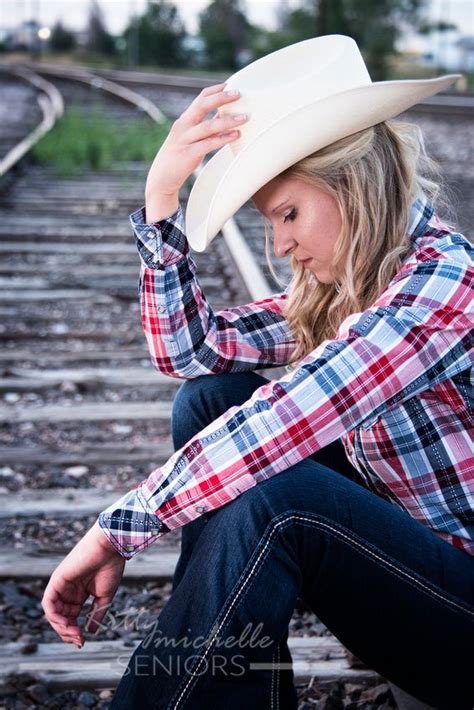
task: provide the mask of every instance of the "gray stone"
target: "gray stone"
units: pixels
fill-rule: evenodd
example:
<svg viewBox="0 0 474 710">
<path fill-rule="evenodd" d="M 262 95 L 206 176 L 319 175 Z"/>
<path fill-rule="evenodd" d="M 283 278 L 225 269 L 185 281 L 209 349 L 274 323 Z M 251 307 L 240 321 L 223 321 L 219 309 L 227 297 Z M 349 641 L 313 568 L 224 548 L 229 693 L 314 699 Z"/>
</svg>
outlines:
<svg viewBox="0 0 474 710">
<path fill-rule="evenodd" d="M 26 655 L 37 652 L 38 646 L 37 642 L 33 641 L 28 641 L 21 647 L 20 652 L 22 654 Z"/>
<path fill-rule="evenodd" d="M 48 699 L 49 693 L 45 685 L 41 683 L 35 683 L 27 688 L 27 692 L 30 697 L 35 701 L 43 705 Z"/>
<path fill-rule="evenodd" d="M 97 696 L 89 691 L 82 691 L 77 698 L 79 702 L 87 707 L 92 707 L 97 704 Z"/>
</svg>

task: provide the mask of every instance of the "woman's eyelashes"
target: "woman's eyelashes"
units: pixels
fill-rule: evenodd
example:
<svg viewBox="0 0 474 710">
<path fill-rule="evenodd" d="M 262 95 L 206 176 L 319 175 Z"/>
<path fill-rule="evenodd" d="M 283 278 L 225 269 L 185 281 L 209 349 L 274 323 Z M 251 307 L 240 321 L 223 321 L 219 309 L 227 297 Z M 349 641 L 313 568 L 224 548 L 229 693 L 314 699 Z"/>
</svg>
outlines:
<svg viewBox="0 0 474 710">
<path fill-rule="evenodd" d="M 297 210 L 294 208 L 292 208 L 292 209 L 285 217 L 283 221 L 284 221 L 284 224 L 288 219 L 293 222 L 297 215 Z"/>
</svg>

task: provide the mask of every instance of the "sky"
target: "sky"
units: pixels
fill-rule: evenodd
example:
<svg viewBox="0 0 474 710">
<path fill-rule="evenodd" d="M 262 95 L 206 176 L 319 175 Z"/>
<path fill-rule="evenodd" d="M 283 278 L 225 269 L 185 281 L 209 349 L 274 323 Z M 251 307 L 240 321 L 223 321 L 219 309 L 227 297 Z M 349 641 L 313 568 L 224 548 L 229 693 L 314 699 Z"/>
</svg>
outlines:
<svg viewBox="0 0 474 710">
<path fill-rule="evenodd" d="M 22 21 L 39 15 L 41 22 L 51 27 L 59 17 L 67 27 L 78 30 L 85 28 L 90 0 L 0 0 L 0 28 L 16 27 Z M 429 0 L 429 16 L 435 20 L 444 19 L 459 25 L 460 30 L 466 34 L 474 34 L 474 0 Z M 143 11 L 147 0 L 97 0 L 103 11 L 108 31 L 116 35 L 123 31 L 130 16 Z M 275 29 L 275 9 L 278 5 L 278 0 L 244 0 L 250 22 Z M 198 12 L 209 4 L 209 0 L 173 0 L 179 9 L 188 33 L 195 34 L 198 28 L 197 20 Z M 289 5 L 298 5 L 297 0 L 290 0 Z"/>
<path fill-rule="evenodd" d="M 53 24 L 58 17 L 62 18 L 65 24 L 74 29 L 82 29 L 85 24 L 90 0 L 0 0 L 0 26 L 11 26 L 36 14 L 35 9 L 39 7 L 41 21 L 46 24 Z M 147 5 L 146 0 L 98 0 L 106 21 L 108 30 L 113 33 L 120 33 L 125 27 L 129 18 L 134 12 L 141 13 Z M 278 4 L 278 0 L 248 0 L 245 4 L 247 8 L 247 14 L 252 22 L 262 24 L 272 28 L 274 24 L 274 9 Z M 198 28 L 197 14 L 209 4 L 209 0 L 174 0 L 174 4 L 178 6 L 182 18 L 186 26 L 188 33 L 196 33 Z"/>
</svg>

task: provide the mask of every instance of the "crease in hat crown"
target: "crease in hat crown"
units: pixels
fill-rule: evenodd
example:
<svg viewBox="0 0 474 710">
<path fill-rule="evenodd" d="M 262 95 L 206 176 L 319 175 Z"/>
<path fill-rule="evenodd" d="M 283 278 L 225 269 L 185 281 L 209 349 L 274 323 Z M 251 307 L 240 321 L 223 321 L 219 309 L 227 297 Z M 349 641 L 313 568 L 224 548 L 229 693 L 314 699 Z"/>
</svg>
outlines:
<svg viewBox="0 0 474 710">
<path fill-rule="evenodd" d="M 242 93 L 237 100 L 218 108 L 218 114 L 246 112 L 250 119 L 239 127 L 241 137 L 220 148 L 203 167 L 190 192 L 186 213 L 186 232 L 189 243 L 196 251 L 204 251 L 230 216 L 247 201 L 256 190 L 291 164 L 318 148 L 318 130 L 324 137 L 323 145 L 394 115 L 400 102 L 400 112 L 423 97 L 431 95 L 462 75 L 457 74 L 428 80 L 404 80 L 373 83 L 357 44 L 353 38 L 343 35 L 327 35 L 295 43 L 264 56 L 244 67 L 226 80 L 226 89 L 237 88 Z M 366 106 L 367 92 L 374 92 L 373 101 L 380 95 L 378 106 Z M 345 115 L 345 102 L 353 100 L 353 108 L 360 116 Z M 272 129 L 281 143 L 271 146 Z M 255 157 L 255 173 L 250 162 L 251 156 Z M 325 121 L 318 126 L 318 118 Z M 264 147 L 272 153 L 263 153 Z M 379 94 L 379 89 L 388 94 Z M 228 192 L 224 190 L 227 181 Z"/>
<path fill-rule="evenodd" d="M 288 114 L 308 104 L 350 89 L 371 84 L 371 78 L 355 40 L 343 35 L 331 35 L 301 41 L 283 48 L 258 59 L 232 75 L 226 82 L 226 88 L 243 90 L 243 95 L 236 101 L 218 108 L 219 115 L 237 111 L 250 113 L 251 119 L 240 127 L 241 138 L 229 144 L 230 150 L 236 155 L 240 152 L 243 142 L 248 143 L 262 131 Z M 301 76 L 295 76 L 295 62 L 299 69 Z M 348 61 L 351 68 L 350 72 L 346 71 Z M 306 56 L 307 61 L 306 65 L 302 64 Z"/>
</svg>

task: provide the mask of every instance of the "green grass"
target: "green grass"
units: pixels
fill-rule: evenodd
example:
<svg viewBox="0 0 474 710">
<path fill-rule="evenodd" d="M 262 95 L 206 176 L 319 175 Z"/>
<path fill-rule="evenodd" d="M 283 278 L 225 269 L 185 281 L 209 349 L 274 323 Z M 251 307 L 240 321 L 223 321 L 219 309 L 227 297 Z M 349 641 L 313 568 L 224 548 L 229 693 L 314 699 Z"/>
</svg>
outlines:
<svg viewBox="0 0 474 710">
<path fill-rule="evenodd" d="M 84 169 L 98 171 L 110 169 L 116 161 L 152 161 L 168 134 L 171 125 L 169 121 L 164 124 L 156 124 L 148 116 L 132 119 L 124 128 L 104 113 L 100 105 L 96 104 L 91 113 L 87 113 L 78 105 L 73 105 L 56 124 L 53 129 L 40 140 L 33 149 L 33 156 L 38 163 L 52 166 L 56 174 L 63 177 L 71 176 Z"/>
</svg>

